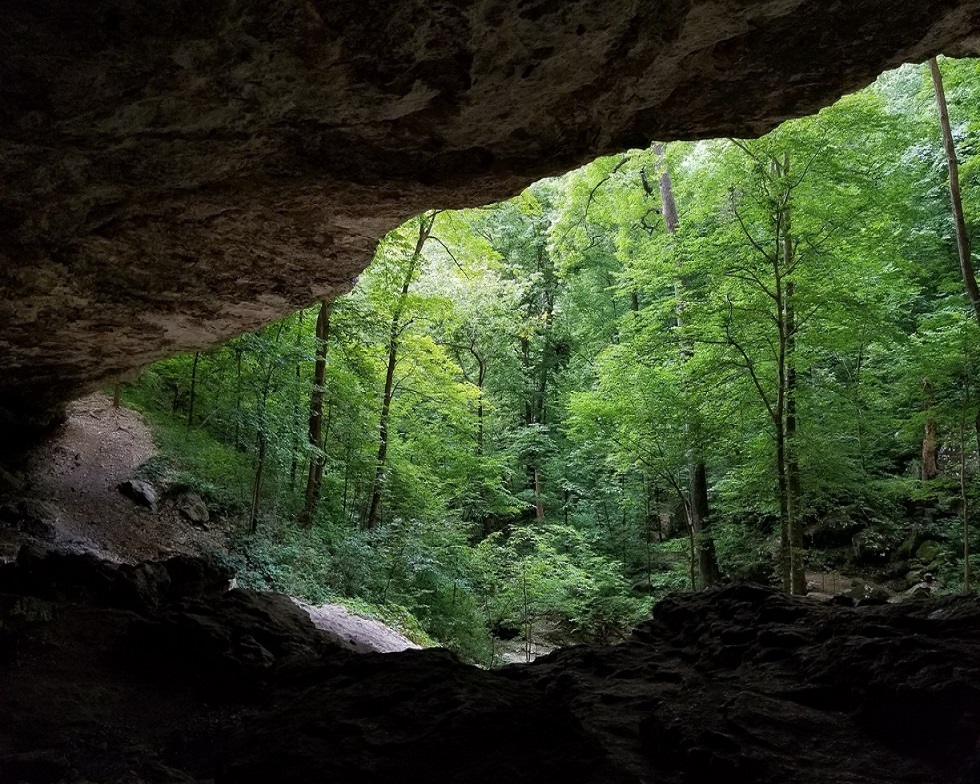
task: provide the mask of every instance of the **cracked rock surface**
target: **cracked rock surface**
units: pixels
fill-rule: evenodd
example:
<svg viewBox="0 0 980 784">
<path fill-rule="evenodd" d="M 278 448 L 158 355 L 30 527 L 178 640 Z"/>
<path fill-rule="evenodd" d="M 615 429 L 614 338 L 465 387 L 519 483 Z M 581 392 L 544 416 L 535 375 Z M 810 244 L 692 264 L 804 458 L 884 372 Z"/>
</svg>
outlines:
<svg viewBox="0 0 980 784">
<path fill-rule="evenodd" d="M 511 195 L 538 177 L 564 171 L 597 155 L 659 140 L 762 133 L 787 117 L 810 113 L 901 62 L 977 51 L 980 0 L 569 0 L 276 0 L 6 0 L 0 6 L 0 302 L 0 424 L 37 419 L 64 401 L 175 352 L 207 347 L 349 287 L 384 232 L 423 208 L 475 205 Z"/>
</svg>

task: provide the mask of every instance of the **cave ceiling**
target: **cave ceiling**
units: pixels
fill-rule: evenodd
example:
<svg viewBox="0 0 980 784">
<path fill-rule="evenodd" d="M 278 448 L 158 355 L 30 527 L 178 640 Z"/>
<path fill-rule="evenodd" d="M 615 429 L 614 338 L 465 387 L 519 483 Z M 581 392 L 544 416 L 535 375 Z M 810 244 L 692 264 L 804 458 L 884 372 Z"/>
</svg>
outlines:
<svg viewBox="0 0 980 784">
<path fill-rule="evenodd" d="M 663 140 L 761 134 L 787 118 L 813 112 L 899 63 L 977 52 L 980 0 L 480 0 L 389 0 L 5 0 L 0 7 L 0 407 L 8 417 L 36 413 L 176 352 L 208 347 L 349 287 L 385 232 L 424 208 L 473 206 L 512 195 L 537 178 L 565 171 L 598 155 Z"/>
</svg>

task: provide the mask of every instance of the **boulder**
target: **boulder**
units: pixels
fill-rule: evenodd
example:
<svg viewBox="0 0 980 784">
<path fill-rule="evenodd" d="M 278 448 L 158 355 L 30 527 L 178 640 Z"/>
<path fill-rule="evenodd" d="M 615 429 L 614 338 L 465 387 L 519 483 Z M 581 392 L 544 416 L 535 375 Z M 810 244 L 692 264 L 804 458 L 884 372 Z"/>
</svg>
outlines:
<svg viewBox="0 0 980 784">
<path fill-rule="evenodd" d="M 890 596 L 888 591 L 879 586 L 864 582 L 863 581 L 846 592 L 844 594 L 859 604 L 863 604 L 871 602 L 886 602 Z"/>
<path fill-rule="evenodd" d="M 939 543 L 934 540 L 925 540 L 916 548 L 915 557 L 924 564 L 929 564 L 935 561 L 939 557 L 941 550 Z"/>
<path fill-rule="evenodd" d="M 209 511 L 205 502 L 201 496 L 194 492 L 184 492 L 179 495 L 176 501 L 176 506 L 181 515 L 188 521 L 193 524 L 199 526 L 206 526 L 209 521 Z"/>
<path fill-rule="evenodd" d="M 119 484 L 118 488 L 121 493 L 138 505 L 148 508 L 152 512 L 156 513 L 158 496 L 153 487 L 146 481 L 130 479 Z"/>
</svg>

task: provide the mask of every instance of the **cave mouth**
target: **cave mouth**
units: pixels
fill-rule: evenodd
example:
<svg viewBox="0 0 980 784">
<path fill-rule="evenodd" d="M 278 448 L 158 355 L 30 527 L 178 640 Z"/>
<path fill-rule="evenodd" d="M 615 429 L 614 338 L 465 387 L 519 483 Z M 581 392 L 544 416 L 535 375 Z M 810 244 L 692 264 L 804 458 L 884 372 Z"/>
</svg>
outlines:
<svg viewBox="0 0 980 784">
<path fill-rule="evenodd" d="M 926 129 L 928 85 L 908 70 L 831 109 L 759 140 L 787 118 L 807 116 L 900 63 L 978 53 L 979 0 L 756 3 L 681 2 L 634 10 L 616 2 L 438 4 L 223 0 L 194 10 L 164 2 L 41 0 L 0 5 L 0 363 L 0 451 L 35 441 L 71 400 L 70 418 L 31 458 L 0 469 L 0 654 L 0 781 L 140 783 L 395 780 L 624 782 L 973 781 L 980 716 L 976 596 L 967 596 L 976 555 L 975 332 L 957 275 L 938 135 Z M 974 187 L 971 65 L 944 62 L 970 228 Z M 346 624 L 357 613 L 382 617 L 412 645 L 452 647 L 361 657 Z M 612 155 L 499 206 L 458 217 L 452 232 L 425 236 L 430 205 L 457 209 L 505 198 L 601 155 Z M 484 669 L 542 644 L 626 640 L 622 645 L 565 647 L 524 668 Z M 422 257 L 443 274 L 417 281 L 403 273 Z M 471 287 L 475 264 L 489 284 L 460 300 L 445 290 Z M 382 239 L 379 264 L 342 302 Z M 72 516 L 44 493 L 54 486 L 73 500 Z M 323 607 L 354 596 L 350 614 Z"/>
<path fill-rule="evenodd" d="M 115 488 L 133 480 L 158 495 L 173 536 L 191 533 L 235 565 L 243 587 L 282 591 L 316 607 L 339 599 L 389 622 L 418 644 L 444 644 L 481 666 L 530 658 L 570 644 L 620 642 L 665 594 L 731 580 L 777 585 L 786 579 L 780 536 L 791 521 L 801 537 L 787 588 L 818 601 L 862 606 L 971 590 L 972 479 L 980 469 L 969 423 L 976 419 L 970 324 L 950 235 L 941 138 L 927 69 L 905 65 L 812 117 L 788 122 L 760 139 L 660 143 L 597 160 L 564 176 L 540 181 L 509 201 L 465 211 L 426 211 L 385 236 L 354 289 L 213 349 L 163 360 L 114 392 L 148 418 L 153 432 L 105 489 L 122 508 L 121 526 L 133 525 L 135 509 Z M 965 171 L 970 173 L 970 125 L 978 89 L 975 60 L 943 60 Z M 75 404 L 69 430 L 88 418 L 112 423 L 119 414 L 100 397 Z M 123 560 L 138 560 L 167 544 L 153 537 Z M 61 465 L 75 447 L 61 443 L 45 459 Z M 77 497 L 85 496 L 77 464 L 69 463 Z M 145 426 L 123 422 L 90 437 Z M 968 176 L 963 191 L 968 205 L 975 190 Z"/>
</svg>

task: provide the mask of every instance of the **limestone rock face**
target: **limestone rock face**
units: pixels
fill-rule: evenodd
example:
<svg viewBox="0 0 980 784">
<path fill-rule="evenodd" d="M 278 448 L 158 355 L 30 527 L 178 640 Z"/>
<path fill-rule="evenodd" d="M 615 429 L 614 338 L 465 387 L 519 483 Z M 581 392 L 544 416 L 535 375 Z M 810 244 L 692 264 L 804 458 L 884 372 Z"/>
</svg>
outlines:
<svg viewBox="0 0 980 784">
<path fill-rule="evenodd" d="M 0 408 L 17 415 L 40 411 L 173 352 L 206 347 L 349 287 L 384 232 L 423 208 L 472 205 L 506 197 L 542 175 L 558 173 L 599 154 L 666 139 L 760 134 L 789 116 L 811 112 L 902 61 L 975 51 L 980 24 L 980 0 L 520 0 L 195 0 L 5 0 L 0 6 L 0 357 Z"/>
</svg>

